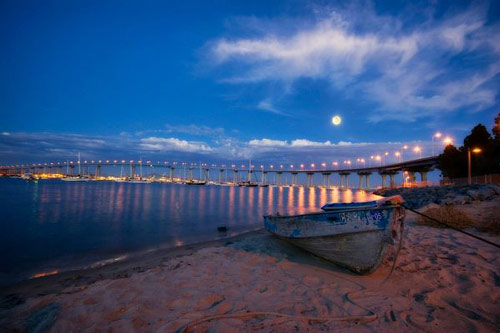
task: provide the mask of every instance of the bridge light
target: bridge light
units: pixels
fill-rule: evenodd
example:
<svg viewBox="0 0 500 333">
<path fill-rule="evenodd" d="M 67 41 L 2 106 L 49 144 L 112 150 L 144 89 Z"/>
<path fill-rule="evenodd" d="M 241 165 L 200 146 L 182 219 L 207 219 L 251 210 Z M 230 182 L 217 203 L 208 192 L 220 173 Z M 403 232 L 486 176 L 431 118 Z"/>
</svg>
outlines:
<svg viewBox="0 0 500 333">
<path fill-rule="evenodd" d="M 436 132 L 434 135 L 434 137 L 439 138 L 443 135 L 439 132 Z"/>
</svg>

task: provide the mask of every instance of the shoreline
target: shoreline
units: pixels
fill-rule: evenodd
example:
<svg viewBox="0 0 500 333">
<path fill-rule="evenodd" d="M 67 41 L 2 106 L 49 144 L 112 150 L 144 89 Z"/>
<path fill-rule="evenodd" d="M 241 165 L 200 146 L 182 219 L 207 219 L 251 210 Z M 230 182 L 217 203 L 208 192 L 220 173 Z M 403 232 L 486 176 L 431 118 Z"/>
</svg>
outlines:
<svg viewBox="0 0 500 333">
<path fill-rule="evenodd" d="M 100 280 L 125 278 L 136 272 L 143 272 L 153 268 L 163 262 L 179 257 L 188 256 L 204 248 L 225 246 L 229 243 L 237 241 L 255 235 L 261 235 L 265 233 L 264 227 L 231 236 L 179 246 L 168 247 L 149 251 L 143 251 L 133 252 L 129 258 L 96 267 L 87 267 L 79 269 L 63 271 L 59 273 L 24 280 L 5 286 L 0 289 L 0 298 L 4 298 L 11 294 L 15 294 L 25 298 L 59 292 L 62 289 L 70 287 L 76 287 L 87 284 L 91 284 Z M 2 306 L 2 300 L 0 300 L 0 309 Z"/>
</svg>

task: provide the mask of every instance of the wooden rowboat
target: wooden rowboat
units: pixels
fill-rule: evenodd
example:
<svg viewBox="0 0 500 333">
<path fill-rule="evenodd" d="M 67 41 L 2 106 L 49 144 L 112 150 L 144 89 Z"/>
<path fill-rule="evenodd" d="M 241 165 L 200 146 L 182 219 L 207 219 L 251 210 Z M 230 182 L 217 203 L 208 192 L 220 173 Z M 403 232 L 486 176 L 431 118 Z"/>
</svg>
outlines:
<svg viewBox="0 0 500 333">
<path fill-rule="evenodd" d="M 279 237 L 316 255 L 340 265 L 360 274 L 366 274 L 375 270 L 382 260 L 388 244 L 393 244 L 398 234 L 405 215 L 404 208 L 398 205 L 404 201 L 398 196 L 378 200 L 374 204 L 362 205 L 356 203 L 350 208 L 345 204 L 334 210 L 330 204 L 327 211 L 291 216 L 282 216 L 278 215 L 264 216 L 264 223 L 267 230 Z"/>
</svg>

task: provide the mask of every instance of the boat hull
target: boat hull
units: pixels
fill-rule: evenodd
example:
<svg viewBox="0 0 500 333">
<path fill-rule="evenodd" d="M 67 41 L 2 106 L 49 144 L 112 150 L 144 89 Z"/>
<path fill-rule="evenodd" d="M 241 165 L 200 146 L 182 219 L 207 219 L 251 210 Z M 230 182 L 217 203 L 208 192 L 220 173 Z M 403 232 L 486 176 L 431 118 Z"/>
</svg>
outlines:
<svg viewBox="0 0 500 333">
<path fill-rule="evenodd" d="M 325 212 L 291 216 L 265 216 L 265 228 L 280 238 L 281 238 L 318 256 L 340 265 L 360 274 L 366 274 L 375 270 L 381 262 L 385 253 L 387 245 L 393 243 L 399 232 L 400 221 L 404 218 L 404 210 L 400 207 L 394 206 L 390 207 L 378 208 L 368 210 L 364 209 L 356 209 L 348 211 Z"/>
</svg>

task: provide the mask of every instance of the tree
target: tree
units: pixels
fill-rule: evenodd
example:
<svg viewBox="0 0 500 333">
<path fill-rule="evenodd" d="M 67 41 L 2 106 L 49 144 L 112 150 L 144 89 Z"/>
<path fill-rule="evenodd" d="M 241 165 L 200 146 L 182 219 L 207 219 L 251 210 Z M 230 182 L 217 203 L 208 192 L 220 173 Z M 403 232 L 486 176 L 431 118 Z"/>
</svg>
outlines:
<svg viewBox="0 0 500 333">
<path fill-rule="evenodd" d="M 496 139 L 493 138 L 484 125 L 478 124 L 472 129 L 470 134 L 464 140 L 464 144 L 458 149 L 451 145 L 447 146 L 439 157 L 439 164 L 438 168 L 442 171 L 443 177 L 452 178 L 466 177 L 468 172 L 468 151 L 477 148 L 481 148 L 481 153 L 471 155 L 472 165 L 472 175 L 479 175 L 495 173 L 500 172 L 500 142 L 498 134 L 496 133 Z M 495 127 L 499 126 L 500 119 L 500 115 L 495 119 L 496 125 Z"/>
<path fill-rule="evenodd" d="M 494 126 L 492 130 L 492 131 L 494 135 L 496 140 L 500 140 L 500 111 L 499 114 L 496 116 L 494 122 L 495 120 Z"/>
<path fill-rule="evenodd" d="M 465 177 L 467 174 L 467 170 L 463 166 L 465 157 L 462 151 L 458 150 L 455 146 L 451 145 L 447 145 L 444 150 L 442 154 L 439 155 L 439 165 L 438 167 L 441 171 L 444 177 L 450 178 L 454 178 Z"/>
<path fill-rule="evenodd" d="M 474 148 L 478 147 L 484 150 L 488 149 L 493 143 L 492 138 L 490 134 L 487 130 L 485 126 L 480 123 L 473 128 L 471 132 L 464 140 L 464 147 L 469 148 Z"/>
</svg>

